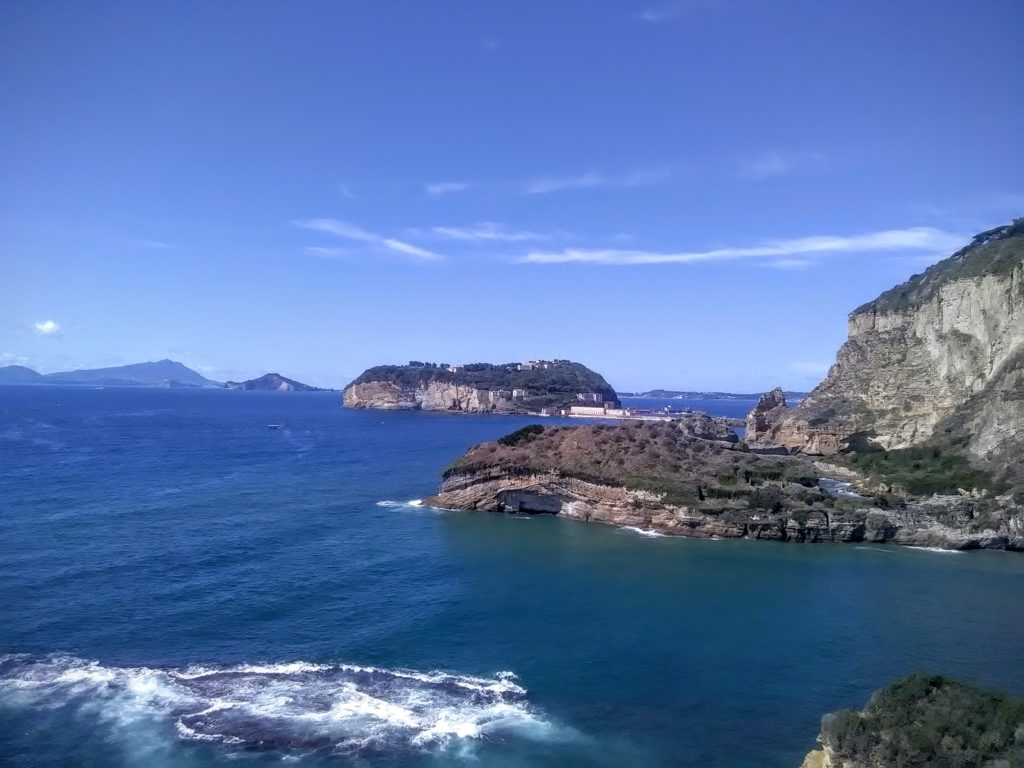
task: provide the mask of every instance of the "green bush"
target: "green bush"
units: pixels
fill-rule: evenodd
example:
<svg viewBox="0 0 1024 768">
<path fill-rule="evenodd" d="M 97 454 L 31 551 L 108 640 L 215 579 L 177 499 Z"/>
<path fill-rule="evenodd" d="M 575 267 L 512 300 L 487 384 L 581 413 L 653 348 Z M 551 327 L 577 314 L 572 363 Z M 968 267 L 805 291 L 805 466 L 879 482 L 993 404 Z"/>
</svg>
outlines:
<svg viewBox="0 0 1024 768">
<path fill-rule="evenodd" d="M 896 766 L 903 768 L 955 768 L 997 765 L 999 760 L 1010 766 L 1024 765 L 1024 700 L 979 690 L 939 676 L 915 675 L 899 680 L 875 694 L 863 712 L 843 711 L 827 716 L 822 723 L 822 741 L 842 763 Z"/>
<path fill-rule="evenodd" d="M 515 446 L 528 440 L 531 438 L 544 432 L 544 426 L 539 424 L 533 424 L 524 427 L 508 435 L 499 438 L 497 442 L 502 445 L 507 446 Z"/>
</svg>

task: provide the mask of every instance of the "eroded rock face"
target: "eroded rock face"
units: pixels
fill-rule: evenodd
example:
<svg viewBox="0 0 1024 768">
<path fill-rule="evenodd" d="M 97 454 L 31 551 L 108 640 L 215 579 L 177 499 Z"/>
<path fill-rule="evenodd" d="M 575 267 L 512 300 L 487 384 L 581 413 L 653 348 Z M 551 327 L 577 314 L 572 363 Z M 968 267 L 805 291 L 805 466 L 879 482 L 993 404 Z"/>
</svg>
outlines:
<svg viewBox="0 0 1024 768">
<path fill-rule="evenodd" d="M 849 318 L 848 337 L 826 379 L 797 407 L 781 412 L 769 395 L 749 416 L 755 438 L 807 453 L 826 454 L 866 444 L 886 449 L 906 448 L 943 434 L 962 438 L 972 458 L 1002 471 L 1015 464 L 1024 481 L 1024 337 L 1024 221 L 979 236 L 971 246 L 853 312 Z"/>
<path fill-rule="evenodd" d="M 373 381 L 350 385 L 343 393 L 345 407 L 393 410 L 418 410 L 468 412 L 504 412 L 514 410 L 513 400 L 500 396 L 498 392 L 439 381 L 431 381 L 419 387 L 404 388 L 392 382 Z"/>
<path fill-rule="evenodd" d="M 795 520 L 788 511 L 774 512 L 762 509 L 709 511 L 703 508 L 665 504 L 657 493 L 598 484 L 554 472 L 522 472 L 512 468 L 490 467 L 447 475 L 438 494 L 426 500 L 428 505 L 449 509 L 532 514 L 554 514 L 574 520 L 624 526 L 660 534 L 702 538 L 746 538 L 796 542 L 865 542 L 954 549 L 1005 549 L 1024 551 L 1024 511 L 1006 497 L 995 512 L 990 503 L 969 497 L 937 497 L 908 503 L 905 509 L 815 510 Z"/>
<path fill-rule="evenodd" d="M 769 392 L 762 395 L 747 417 L 745 427 L 745 438 L 748 443 L 762 443 L 770 434 L 772 429 L 783 416 L 788 412 L 786 399 L 782 387 L 777 387 Z"/>
</svg>

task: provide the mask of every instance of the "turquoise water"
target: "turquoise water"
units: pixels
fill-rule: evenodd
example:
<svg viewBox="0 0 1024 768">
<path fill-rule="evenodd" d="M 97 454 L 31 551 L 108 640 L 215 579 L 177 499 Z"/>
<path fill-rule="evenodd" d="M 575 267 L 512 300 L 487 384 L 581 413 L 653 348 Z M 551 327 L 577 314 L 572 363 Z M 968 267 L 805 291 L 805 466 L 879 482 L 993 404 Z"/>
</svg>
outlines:
<svg viewBox="0 0 1024 768">
<path fill-rule="evenodd" d="M 406 503 L 433 492 L 442 468 L 470 445 L 512 431 L 529 419 L 342 411 L 336 394 L 3 387 L 0 401 L 0 763 L 37 766 L 187 766 L 276 764 L 378 766 L 796 766 L 815 738 L 821 713 L 843 706 L 861 705 L 872 690 L 900 674 L 927 669 L 1024 694 L 1024 557 L 1005 553 L 952 554 L 894 548 L 677 540 L 552 519 L 436 511 Z"/>
</svg>

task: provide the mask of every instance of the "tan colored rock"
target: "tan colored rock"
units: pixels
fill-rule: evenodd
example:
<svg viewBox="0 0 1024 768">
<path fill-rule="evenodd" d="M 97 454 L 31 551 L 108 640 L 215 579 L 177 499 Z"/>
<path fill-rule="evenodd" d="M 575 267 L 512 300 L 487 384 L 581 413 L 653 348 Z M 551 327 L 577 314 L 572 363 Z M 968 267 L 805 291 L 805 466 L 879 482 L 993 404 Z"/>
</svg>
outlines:
<svg viewBox="0 0 1024 768">
<path fill-rule="evenodd" d="M 767 408 L 767 401 L 750 414 L 754 438 L 807 453 L 827 454 L 868 444 L 887 449 L 906 448 L 939 436 L 962 437 L 968 452 L 978 461 L 1001 471 L 1017 472 L 1024 486 L 1024 220 L 977 237 L 974 244 L 853 312 L 849 317 L 848 336 L 825 380 L 798 406 L 784 411 Z"/>
<path fill-rule="evenodd" d="M 371 381 L 352 385 L 346 388 L 343 394 L 345 407 L 370 409 L 447 411 L 476 413 L 497 411 L 502 412 L 514 410 L 513 401 L 506 397 L 501 397 L 498 392 L 470 387 L 442 381 L 431 381 L 420 387 L 412 388 L 403 388 L 393 382 Z"/>
</svg>

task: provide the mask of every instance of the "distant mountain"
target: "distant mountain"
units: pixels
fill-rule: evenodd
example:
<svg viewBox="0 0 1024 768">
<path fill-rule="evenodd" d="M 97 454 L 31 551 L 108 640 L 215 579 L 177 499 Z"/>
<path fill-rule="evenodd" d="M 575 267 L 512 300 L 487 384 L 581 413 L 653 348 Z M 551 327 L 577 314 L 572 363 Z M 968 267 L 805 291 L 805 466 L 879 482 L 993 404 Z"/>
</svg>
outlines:
<svg viewBox="0 0 1024 768">
<path fill-rule="evenodd" d="M 635 393 L 621 392 L 620 397 L 663 399 L 694 399 L 717 400 L 757 400 L 761 393 L 748 394 L 742 393 L 691 391 L 682 391 L 659 389 Z M 792 401 L 798 401 L 806 396 L 807 392 L 786 392 L 786 397 Z"/>
<path fill-rule="evenodd" d="M 177 361 L 165 360 L 105 368 L 57 372 L 43 375 L 23 366 L 8 366 L 0 369 L 0 384 L 32 383 L 38 384 L 126 386 L 203 387 L 221 387 L 220 383 L 208 379 Z"/>
<path fill-rule="evenodd" d="M 277 373 L 268 373 L 258 378 L 241 382 L 228 381 L 224 386 L 229 389 L 253 391 L 330 391 L 318 388 L 284 377 Z"/>
<path fill-rule="evenodd" d="M 25 366 L 13 365 L 0 367 L 0 384 L 15 384 L 40 383 L 44 377 L 39 373 Z"/>
</svg>

